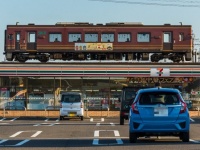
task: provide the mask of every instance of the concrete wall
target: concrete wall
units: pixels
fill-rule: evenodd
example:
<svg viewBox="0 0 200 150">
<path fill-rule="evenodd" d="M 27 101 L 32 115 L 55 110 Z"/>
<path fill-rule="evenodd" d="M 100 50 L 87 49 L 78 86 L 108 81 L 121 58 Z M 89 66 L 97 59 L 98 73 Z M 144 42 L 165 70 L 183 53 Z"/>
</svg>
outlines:
<svg viewBox="0 0 200 150">
<path fill-rule="evenodd" d="M 22 110 L 24 111 L 14 110 L 5 110 L 5 112 L 2 110 L 0 110 L 0 116 L 3 117 L 20 117 L 24 116 L 31 117 L 59 117 L 59 112 L 58 110 L 52 111 L 54 110 L 46 111 L 30 111 L 28 110 L 26 111 Z M 85 111 L 84 116 L 87 117 L 119 117 L 119 111 Z M 193 117 L 200 117 L 200 111 L 190 111 L 190 116 Z"/>
</svg>

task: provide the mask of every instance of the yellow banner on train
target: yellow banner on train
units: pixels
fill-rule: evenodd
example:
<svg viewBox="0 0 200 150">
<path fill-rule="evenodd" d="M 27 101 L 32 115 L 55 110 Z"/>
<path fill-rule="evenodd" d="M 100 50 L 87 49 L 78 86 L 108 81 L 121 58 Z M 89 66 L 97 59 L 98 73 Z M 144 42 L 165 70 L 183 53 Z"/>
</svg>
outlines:
<svg viewBox="0 0 200 150">
<path fill-rule="evenodd" d="M 75 50 L 113 50 L 113 43 L 75 43 Z"/>
</svg>

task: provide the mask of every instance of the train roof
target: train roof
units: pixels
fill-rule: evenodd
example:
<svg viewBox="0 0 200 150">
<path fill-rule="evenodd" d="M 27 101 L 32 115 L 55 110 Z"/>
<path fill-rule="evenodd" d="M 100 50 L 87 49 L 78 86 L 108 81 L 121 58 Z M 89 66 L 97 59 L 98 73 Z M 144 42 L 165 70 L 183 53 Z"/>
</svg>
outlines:
<svg viewBox="0 0 200 150">
<path fill-rule="evenodd" d="M 109 26 L 131 26 L 129 27 L 136 26 L 134 27 L 140 26 L 157 27 L 163 26 L 170 27 L 181 27 L 179 26 L 187 27 L 191 27 L 191 25 L 184 25 L 181 23 L 177 25 L 172 25 L 168 23 L 166 23 L 162 25 L 145 25 L 141 22 L 113 22 L 102 24 L 104 23 L 97 23 L 95 24 L 87 22 L 58 22 L 53 25 L 37 25 L 34 23 L 29 23 L 25 25 L 24 23 L 24 25 L 20 25 L 17 21 L 15 25 L 7 25 L 7 27 L 15 27 L 19 26 L 20 27 L 26 26 L 43 27 L 47 27 L 51 26 L 52 27 L 59 26 L 57 27 L 62 26 L 70 26 L 68 27 L 75 26 L 79 27 L 82 26 L 93 26 L 91 27 L 98 26 L 106 27 Z"/>
</svg>

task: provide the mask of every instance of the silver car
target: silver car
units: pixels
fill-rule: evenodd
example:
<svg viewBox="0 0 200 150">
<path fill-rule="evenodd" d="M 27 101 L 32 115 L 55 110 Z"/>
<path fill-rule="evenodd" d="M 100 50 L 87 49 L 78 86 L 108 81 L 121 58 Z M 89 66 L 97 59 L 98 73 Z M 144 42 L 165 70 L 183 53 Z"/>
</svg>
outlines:
<svg viewBox="0 0 200 150">
<path fill-rule="evenodd" d="M 82 121 L 83 119 L 84 113 L 84 109 L 82 97 L 81 93 L 75 92 L 64 92 L 66 93 L 62 93 L 61 97 L 60 106 L 60 120 L 62 120 L 65 118 L 63 117 L 72 118 L 77 118 L 77 117 L 81 119 Z"/>
</svg>

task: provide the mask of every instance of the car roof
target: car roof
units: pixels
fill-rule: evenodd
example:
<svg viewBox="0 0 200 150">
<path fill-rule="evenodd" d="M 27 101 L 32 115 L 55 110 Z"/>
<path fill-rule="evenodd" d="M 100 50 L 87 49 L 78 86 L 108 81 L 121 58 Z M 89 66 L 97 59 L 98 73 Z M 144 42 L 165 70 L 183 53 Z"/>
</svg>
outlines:
<svg viewBox="0 0 200 150">
<path fill-rule="evenodd" d="M 63 93 L 61 94 L 63 95 L 82 95 L 78 92 L 65 92 Z"/>
<path fill-rule="evenodd" d="M 181 92 L 177 89 L 173 88 L 167 88 L 156 87 L 152 88 L 149 88 L 141 89 L 137 92 L 140 93 L 153 92 L 170 92 L 179 93 Z"/>
</svg>

